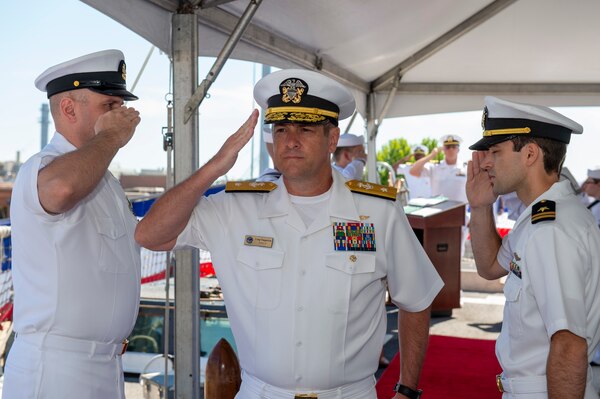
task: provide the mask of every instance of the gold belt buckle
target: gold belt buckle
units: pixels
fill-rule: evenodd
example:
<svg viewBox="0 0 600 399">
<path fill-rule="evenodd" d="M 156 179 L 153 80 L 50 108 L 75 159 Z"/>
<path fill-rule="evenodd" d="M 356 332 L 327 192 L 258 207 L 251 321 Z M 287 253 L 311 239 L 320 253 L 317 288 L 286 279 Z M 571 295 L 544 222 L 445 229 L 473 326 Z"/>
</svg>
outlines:
<svg viewBox="0 0 600 399">
<path fill-rule="evenodd" d="M 318 399 L 318 395 L 313 393 L 309 393 L 311 394 L 295 394 L 294 399 Z"/>
<path fill-rule="evenodd" d="M 126 337 L 122 342 L 122 349 L 120 355 L 122 355 L 126 352 L 129 342 L 129 341 Z"/>
<path fill-rule="evenodd" d="M 498 390 L 502 393 L 505 392 L 502 383 L 502 374 L 498 374 L 496 377 L 496 382 Z"/>
</svg>

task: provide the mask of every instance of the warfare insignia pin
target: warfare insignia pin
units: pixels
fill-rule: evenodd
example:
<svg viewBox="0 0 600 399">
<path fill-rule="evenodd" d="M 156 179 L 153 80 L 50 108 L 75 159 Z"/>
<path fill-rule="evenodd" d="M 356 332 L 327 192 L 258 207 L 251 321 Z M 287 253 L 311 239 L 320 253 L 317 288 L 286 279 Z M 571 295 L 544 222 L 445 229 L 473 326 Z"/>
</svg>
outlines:
<svg viewBox="0 0 600 399">
<path fill-rule="evenodd" d="M 521 279 L 522 278 L 522 274 L 521 270 L 520 265 L 516 262 L 521 260 L 515 252 L 514 254 L 514 258 L 511 260 L 510 265 L 510 271 L 514 274 L 519 278 Z"/>
<path fill-rule="evenodd" d="M 374 224 L 370 223 L 344 222 L 336 222 L 333 224 L 334 246 L 334 250 L 339 251 L 376 251 L 375 238 L 375 231 Z"/>
<path fill-rule="evenodd" d="M 296 78 L 288 78 L 280 84 L 280 92 L 282 95 L 282 101 L 285 103 L 293 102 L 291 103 L 297 104 L 302 101 L 302 95 L 306 92 L 308 92 L 308 84 L 304 81 L 300 79 Z"/>
<path fill-rule="evenodd" d="M 532 206 L 531 219 L 531 223 L 535 224 L 542 221 L 550 221 L 555 220 L 556 216 L 556 202 L 549 200 L 541 200 Z"/>
</svg>

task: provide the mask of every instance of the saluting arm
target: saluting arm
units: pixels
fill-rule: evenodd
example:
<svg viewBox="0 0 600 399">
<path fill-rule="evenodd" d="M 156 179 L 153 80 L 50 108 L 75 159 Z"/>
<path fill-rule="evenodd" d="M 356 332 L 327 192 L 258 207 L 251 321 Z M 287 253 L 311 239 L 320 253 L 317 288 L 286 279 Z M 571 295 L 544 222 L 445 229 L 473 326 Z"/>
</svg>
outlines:
<svg viewBox="0 0 600 399">
<path fill-rule="evenodd" d="M 431 152 L 431 153 L 415 162 L 411 168 L 409 170 L 410 175 L 417 177 L 420 177 L 426 164 L 430 161 L 436 156 L 439 151 L 438 148 L 434 148 Z"/>
<path fill-rule="evenodd" d="M 215 180 L 230 170 L 235 163 L 239 152 L 252 137 L 258 116 L 258 111 L 254 110 L 250 116 L 237 132 L 229 137 L 215 156 L 188 178 L 168 191 L 155 202 L 148 213 L 136 226 L 135 239 L 141 246 L 153 250 L 169 250 L 174 247 L 178 236 L 186 226 L 195 206 L 205 192 Z"/>
<path fill-rule="evenodd" d="M 71 209 L 80 201 L 93 191 L 106 172 L 110 163 L 120 148 L 124 146 L 130 139 L 140 121 L 139 112 L 132 108 L 122 107 L 110 111 L 100 116 L 95 127 L 97 134 L 90 140 L 76 150 L 58 157 L 38 172 L 38 195 L 40 203 L 46 212 L 53 214 L 61 214 Z"/>
</svg>

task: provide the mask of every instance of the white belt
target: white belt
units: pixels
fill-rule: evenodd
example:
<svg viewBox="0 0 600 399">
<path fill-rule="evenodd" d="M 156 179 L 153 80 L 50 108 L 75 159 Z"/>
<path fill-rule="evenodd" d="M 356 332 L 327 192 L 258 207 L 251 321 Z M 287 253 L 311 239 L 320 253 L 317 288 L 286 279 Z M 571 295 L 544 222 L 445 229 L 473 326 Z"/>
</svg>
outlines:
<svg viewBox="0 0 600 399">
<path fill-rule="evenodd" d="M 101 356 L 108 356 L 111 358 L 122 355 L 126 351 L 128 340 L 126 339 L 121 343 L 104 343 L 67 337 L 46 333 L 28 333 L 30 334 L 17 333 L 16 339 L 39 347 L 43 349 L 51 349 L 85 354 L 91 357 L 98 355 Z"/>
<path fill-rule="evenodd" d="M 496 377 L 497 386 L 500 392 L 504 392 L 516 394 L 520 394 L 543 393 L 547 392 L 547 385 L 546 376 L 530 376 L 526 377 L 506 378 L 501 374 Z"/>
<path fill-rule="evenodd" d="M 242 382 L 240 391 L 237 397 L 244 399 L 248 397 L 266 399 L 331 399 L 360 398 L 366 397 L 364 395 L 374 391 L 376 382 L 374 376 L 368 377 L 360 381 L 344 385 L 337 388 L 325 390 L 316 390 L 298 391 L 285 389 L 268 384 L 242 370 Z M 248 394 L 252 396 L 245 396 Z"/>
</svg>

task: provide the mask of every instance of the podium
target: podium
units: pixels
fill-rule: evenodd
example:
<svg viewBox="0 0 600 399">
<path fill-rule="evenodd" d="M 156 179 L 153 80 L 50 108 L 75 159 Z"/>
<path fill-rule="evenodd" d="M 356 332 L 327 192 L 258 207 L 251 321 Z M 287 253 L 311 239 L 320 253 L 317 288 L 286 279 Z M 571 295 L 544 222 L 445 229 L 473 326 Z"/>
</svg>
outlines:
<svg viewBox="0 0 600 399">
<path fill-rule="evenodd" d="M 423 207 L 406 206 L 405 211 L 412 228 L 443 281 L 445 285 L 435 299 L 432 305 L 432 316 L 450 316 L 453 308 L 460 308 L 460 296 L 461 240 L 462 227 L 465 222 L 465 203 L 454 201 L 446 200 L 437 204 Z"/>
</svg>

